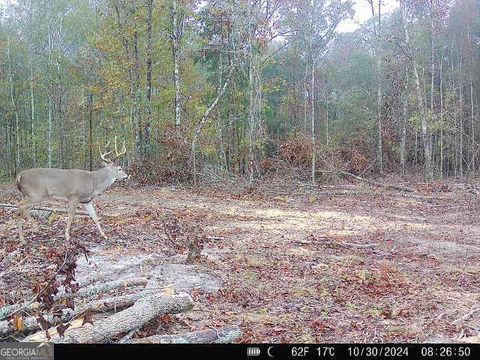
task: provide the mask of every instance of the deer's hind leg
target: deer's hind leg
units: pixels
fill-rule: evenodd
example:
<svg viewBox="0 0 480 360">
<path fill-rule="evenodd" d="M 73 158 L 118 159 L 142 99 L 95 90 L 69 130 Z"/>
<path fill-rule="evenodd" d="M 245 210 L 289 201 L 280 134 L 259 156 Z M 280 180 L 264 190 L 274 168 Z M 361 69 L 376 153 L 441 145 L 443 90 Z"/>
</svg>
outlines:
<svg viewBox="0 0 480 360">
<path fill-rule="evenodd" d="M 69 199 L 68 208 L 68 216 L 67 225 L 65 233 L 65 237 L 68 242 L 70 239 L 70 230 L 73 220 L 75 213 L 76 208 L 79 202 L 80 201 L 76 198 L 71 198 Z"/>
<path fill-rule="evenodd" d="M 20 211 L 18 218 L 18 224 L 19 238 L 21 242 L 25 242 L 24 236 L 23 225 L 25 221 L 33 222 L 33 227 L 36 232 L 38 229 L 38 223 L 32 219 L 29 213 L 29 208 L 38 202 L 38 200 L 26 197 L 18 203 L 18 207 Z"/>
</svg>

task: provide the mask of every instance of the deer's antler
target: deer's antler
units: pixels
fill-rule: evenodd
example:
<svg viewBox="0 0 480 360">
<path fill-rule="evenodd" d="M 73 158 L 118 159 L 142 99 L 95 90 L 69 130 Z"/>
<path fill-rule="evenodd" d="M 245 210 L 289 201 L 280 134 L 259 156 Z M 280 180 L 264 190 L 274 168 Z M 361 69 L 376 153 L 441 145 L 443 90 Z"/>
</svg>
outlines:
<svg viewBox="0 0 480 360">
<path fill-rule="evenodd" d="M 117 138 L 115 135 L 114 142 L 115 157 L 112 159 L 114 160 L 126 153 L 127 148 L 126 150 L 125 140 L 123 141 L 122 150 L 119 152 L 118 153 L 117 146 Z"/>
<path fill-rule="evenodd" d="M 114 150 L 105 152 L 103 152 L 103 154 L 99 147 L 99 150 L 100 156 L 102 160 L 108 163 L 112 163 L 118 158 L 124 154 L 125 154 L 127 149 L 126 148 L 125 141 L 123 141 L 122 149 L 118 152 L 117 141 L 117 136 L 115 136 L 114 141 Z M 106 145 L 105 144 L 105 149 L 107 149 L 111 141 L 108 141 Z M 115 153 L 113 157 L 106 157 L 109 155 L 113 153 Z"/>
<path fill-rule="evenodd" d="M 114 162 L 106 156 L 110 155 L 114 151 L 107 151 L 102 153 L 102 152 L 99 146 L 99 153 L 102 160 L 108 163 Z M 107 149 L 110 143 L 110 141 L 108 141 L 106 145 L 104 146 L 106 150 Z"/>
</svg>

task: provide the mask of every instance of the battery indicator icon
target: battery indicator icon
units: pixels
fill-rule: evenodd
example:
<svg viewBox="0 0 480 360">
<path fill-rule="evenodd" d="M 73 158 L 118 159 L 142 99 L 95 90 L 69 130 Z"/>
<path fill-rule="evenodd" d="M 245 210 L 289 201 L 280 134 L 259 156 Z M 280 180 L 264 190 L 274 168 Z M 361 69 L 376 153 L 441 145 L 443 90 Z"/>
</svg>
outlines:
<svg viewBox="0 0 480 360">
<path fill-rule="evenodd" d="M 253 357 L 260 356 L 261 351 L 259 347 L 248 347 L 247 350 L 247 356 L 251 356 Z"/>
</svg>

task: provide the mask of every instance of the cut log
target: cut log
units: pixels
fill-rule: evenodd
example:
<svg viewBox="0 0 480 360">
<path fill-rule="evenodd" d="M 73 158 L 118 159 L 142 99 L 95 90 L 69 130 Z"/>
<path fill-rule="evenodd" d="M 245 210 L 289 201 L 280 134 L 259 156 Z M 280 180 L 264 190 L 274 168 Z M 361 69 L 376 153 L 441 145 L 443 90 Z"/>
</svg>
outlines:
<svg viewBox="0 0 480 360">
<path fill-rule="evenodd" d="M 222 241 L 226 239 L 224 237 L 208 236 L 206 238 L 207 240 Z"/>
<path fill-rule="evenodd" d="M 80 298 L 84 298 L 96 296 L 100 294 L 121 288 L 126 288 L 138 286 L 143 286 L 147 284 L 148 280 L 143 277 L 138 277 L 140 278 L 122 279 L 106 283 L 96 284 L 85 287 L 80 289 L 75 293 L 69 293 L 61 292 L 55 296 L 55 300 L 64 299 L 71 297 Z"/>
<path fill-rule="evenodd" d="M 159 316 L 166 314 L 173 314 L 183 312 L 189 310 L 193 305 L 193 301 L 189 294 L 183 293 L 174 296 L 162 294 L 153 295 L 136 301 L 134 305 L 107 318 L 97 321 L 93 324 L 88 323 L 78 327 L 69 327 L 64 333 L 63 338 L 55 331 L 49 331 L 51 338 L 47 340 L 45 332 L 39 332 L 26 338 L 24 341 L 49 341 L 57 343 L 104 343 L 110 341 L 113 337 L 140 327 L 147 322 Z"/>
<path fill-rule="evenodd" d="M 76 304 L 75 310 L 69 309 L 65 309 L 62 317 L 55 317 L 49 314 L 44 315 L 45 319 L 54 326 L 80 316 L 87 311 L 98 312 L 103 312 L 111 310 L 117 311 L 134 304 L 137 300 L 151 296 L 156 294 L 173 295 L 173 289 L 169 286 L 161 288 L 153 288 L 132 294 L 118 296 L 114 296 L 103 299 L 91 301 L 85 304 Z M 33 331 L 41 328 L 38 322 L 38 318 L 34 316 L 30 316 L 25 318 L 23 321 L 24 325 L 23 331 Z M 12 320 L 9 321 L 5 320 L 0 322 L 0 334 L 4 335 L 13 333 L 19 330 L 14 327 Z M 8 310 L 15 311 L 23 306 L 25 304 L 20 304 Z"/>
<path fill-rule="evenodd" d="M 80 314 L 88 310 L 95 312 L 102 312 L 112 310 L 116 311 L 132 305 L 137 301 L 146 298 L 156 295 L 160 294 L 164 296 L 173 295 L 173 290 L 169 287 L 165 287 L 161 288 L 154 288 L 146 289 L 140 292 L 131 294 L 116 296 L 109 297 L 104 299 L 96 300 L 89 302 L 85 304 L 77 304 L 75 312 Z"/>
<path fill-rule="evenodd" d="M 57 325 L 63 322 L 68 322 L 74 317 L 75 313 L 70 309 L 64 309 L 62 316 L 55 316 L 48 314 L 43 316 L 45 320 L 49 322 L 52 326 Z M 38 322 L 38 317 L 30 316 L 23 319 L 23 328 L 21 332 L 37 330 L 41 328 L 40 324 Z M 15 328 L 12 321 L 0 321 L 0 335 L 8 335 L 20 330 Z"/>
<path fill-rule="evenodd" d="M 0 308 L 0 320 L 2 320 L 7 317 L 11 314 L 23 308 L 23 309 L 28 310 L 36 310 L 40 309 L 41 305 L 40 303 L 36 302 L 31 303 L 29 302 L 24 302 L 24 303 L 9 305 Z"/>
<path fill-rule="evenodd" d="M 237 340 L 242 336 L 242 332 L 238 326 L 232 326 L 219 329 L 213 329 L 193 332 L 175 335 L 156 335 L 144 338 L 132 339 L 126 343 L 147 344 L 203 344 L 222 343 L 220 344 L 232 343 Z"/>
<path fill-rule="evenodd" d="M 133 294 L 121 296 L 115 296 L 107 298 L 103 300 L 96 300 L 84 305 L 79 305 L 80 311 L 77 310 L 75 313 L 79 313 L 89 309 L 93 311 L 104 311 L 116 308 L 120 308 L 132 305 L 135 301 L 143 297 L 151 295 L 157 292 L 165 291 L 168 287 L 156 288 L 152 289 L 147 292 L 140 292 Z M 61 293 L 55 296 L 55 300 L 65 299 L 71 296 L 78 298 L 85 298 L 93 296 L 122 287 L 147 285 L 147 278 L 133 278 L 127 279 L 119 280 L 103 284 L 90 286 L 80 289 L 77 293 L 72 294 Z M 7 305 L 0 309 L 0 320 L 2 320 L 11 314 L 21 309 L 28 311 L 33 310 L 40 310 L 41 304 L 37 302 L 32 303 L 26 302 L 21 304 Z M 9 321 L 0 321 L 0 333 L 6 334 Z M 32 328 L 31 331 L 37 328 Z"/>
</svg>

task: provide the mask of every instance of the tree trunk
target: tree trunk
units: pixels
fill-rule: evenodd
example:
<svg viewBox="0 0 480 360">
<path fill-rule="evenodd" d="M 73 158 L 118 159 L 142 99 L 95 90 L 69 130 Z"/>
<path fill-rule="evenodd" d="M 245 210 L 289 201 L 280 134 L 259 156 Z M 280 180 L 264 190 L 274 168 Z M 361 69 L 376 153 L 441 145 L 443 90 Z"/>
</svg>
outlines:
<svg viewBox="0 0 480 360">
<path fill-rule="evenodd" d="M 172 0 L 172 18 L 173 26 L 172 30 L 173 34 L 172 39 L 172 51 L 174 67 L 174 77 L 175 99 L 175 126 L 178 127 L 181 125 L 181 88 L 180 65 L 180 42 L 183 35 L 183 18 L 179 16 L 177 0 Z"/>
<path fill-rule="evenodd" d="M 88 101 L 89 107 L 89 170 L 92 171 L 93 169 L 93 93 L 90 93 L 89 96 L 89 103 Z"/>
<path fill-rule="evenodd" d="M 225 92 L 227 88 L 230 83 L 234 68 L 233 65 L 230 65 L 230 69 L 228 74 L 222 87 L 218 90 L 217 96 L 207 109 L 203 115 L 201 119 L 195 128 L 195 130 L 191 146 L 192 157 L 193 167 L 193 173 L 194 185 L 197 185 L 196 155 L 196 145 L 200 134 L 205 124 L 211 113 L 216 107 L 221 98 Z"/>
<path fill-rule="evenodd" d="M 256 132 L 256 125 L 257 127 L 255 96 L 256 89 L 254 69 L 253 38 L 253 5 L 249 3 L 248 46 L 248 61 L 249 91 L 249 121 L 248 152 L 247 166 L 250 184 L 253 183 L 254 177 L 254 171 Z"/>
<path fill-rule="evenodd" d="M 133 120 L 135 131 L 135 154 L 137 158 L 141 158 L 143 152 L 142 129 L 140 106 L 141 101 L 140 80 L 140 61 L 138 45 L 138 33 L 135 29 L 134 34 L 134 57 L 135 61 L 134 70 L 134 97 L 133 116 Z"/>
<path fill-rule="evenodd" d="M 474 92 L 472 76 L 470 73 L 470 91 L 471 113 L 471 162 L 472 168 L 471 170 L 474 174 L 475 170 L 475 124 L 474 103 Z"/>
<path fill-rule="evenodd" d="M 406 149 L 406 135 L 407 131 L 408 113 L 408 97 L 409 83 L 408 85 L 409 79 L 409 70 L 406 66 L 405 76 L 406 75 L 404 87 L 403 98 L 403 103 L 402 126 L 401 131 L 400 154 L 401 176 L 405 176 Z"/>
<path fill-rule="evenodd" d="M 430 113 L 433 118 L 435 114 L 435 15 L 434 0 L 430 0 L 430 34 L 431 56 L 430 60 L 431 64 L 431 74 L 430 109 Z M 434 159 L 430 158 L 430 170 L 427 169 L 427 175 L 430 180 L 433 180 L 434 164 L 435 164 Z M 431 143 L 431 135 L 428 131 L 427 136 L 429 137 L 428 142 L 430 142 L 430 148 L 432 149 L 433 147 Z M 432 151 L 431 157 L 434 156 L 433 149 Z"/>
<path fill-rule="evenodd" d="M 36 138 L 35 117 L 35 112 L 34 91 L 33 86 L 34 78 L 33 69 L 31 69 L 30 86 L 30 106 L 31 110 L 30 114 L 31 126 L 31 133 L 32 153 L 33 167 L 37 167 L 37 157 Z"/>
<path fill-rule="evenodd" d="M 378 11 L 375 15 L 375 9 L 373 0 L 369 1 L 371 10 L 371 14 L 374 21 L 373 23 L 375 36 L 374 55 L 376 59 L 376 76 L 375 74 L 377 85 L 377 124 L 377 146 L 376 150 L 378 169 L 380 174 L 383 174 L 383 160 L 382 127 L 383 127 L 382 120 L 382 74 L 381 29 L 381 6 L 382 2 L 378 0 Z"/>
<path fill-rule="evenodd" d="M 57 54 L 56 61 L 57 77 L 59 86 L 58 87 L 58 103 L 56 107 L 57 113 L 57 123 L 59 127 L 60 131 L 60 139 L 59 156 L 60 164 L 61 168 L 66 168 L 66 128 L 67 124 L 64 123 L 62 110 L 63 106 L 63 98 L 62 79 L 60 69 L 60 65 L 58 56 Z"/>
<path fill-rule="evenodd" d="M 329 115 L 328 96 L 328 90 L 327 88 L 325 96 L 326 112 L 326 143 L 327 149 L 329 146 L 329 141 L 330 135 L 329 131 L 330 121 Z"/>
<path fill-rule="evenodd" d="M 47 144 L 47 155 L 48 167 L 51 168 L 52 166 L 52 132 L 53 128 L 52 117 L 52 109 L 51 100 L 49 96 L 50 95 L 46 95 L 49 97 L 47 101 L 48 105 L 48 123 Z"/>
<path fill-rule="evenodd" d="M 440 120 L 441 124 L 440 129 L 440 178 L 443 178 L 444 164 L 444 109 L 443 86 L 443 53 L 440 62 L 440 68 L 439 66 L 440 75 L 439 73 L 440 79 Z"/>
<path fill-rule="evenodd" d="M 459 85 L 459 121 L 458 130 L 457 128 L 459 135 L 459 156 L 458 154 L 459 162 L 459 174 L 462 178 L 464 174 L 463 169 L 463 134 L 464 130 L 463 117 L 463 83 L 461 78 L 462 72 L 462 60 L 460 60 L 459 72 L 460 76 Z"/>
<path fill-rule="evenodd" d="M 315 185 L 316 161 L 315 144 L 316 146 L 315 127 L 315 68 L 316 62 L 315 55 L 311 54 L 312 58 L 311 59 L 311 82 L 310 86 L 311 94 L 310 100 L 311 102 L 310 107 L 311 105 L 311 139 L 312 145 L 311 166 L 311 179 L 312 185 Z"/>
<path fill-rule="evenodd" d="M 308 68 L 309 67 L 305 66 L 305 72 L 303 80 L 303 93 L 304 97 L 303 101 L 304 123 L 304 131 L 305 135 L 307 135 L 308 125 L 308 102 L 309 98 L 307 80 L 308 76 Z"/>
<path fill-rule="evenodd" d="M 435 109 L 434 105 L 435 85 L 435 39 L 434 8 L 434 0 L 430 0 L 430 34 L 431 56 L 431 90 L 430 109 L 433 116 Z"/>
<path fill-rule="evenodd" d="M 152 49 L 153 51 L 152 38 L 153 6 L 154 0 L 147 0 L 147 57 L 146 62 L 147 68 L 146 72 L 147 92 L 147 117 L 145 123 L 145 140 L 144 138 L 145 146 L 145 152 L 149 157 L 151 144 L 150 143 L 150 138 L 152 115 Z"/>
<path fill-rule="evenodd" d="M 8 70 L 8 74 L 10 94 L 10 99 L 12 106 L 12 110 L 14 111 L 15 121 L 15 140 L 16 146 L 15 167 L 15 171 L 18 172 L 20 167 L 20 132 L 19 117 L 17 105 L 15 98 L 13 80 L 13 75 L 11 58 L 10 53 L 10 36 L 8 36 L 7 41 L 7 50 Z"/>
<path fill-rule="evenodd" d="M 383 128 L 382 121 L 382 93 L 381 64 L 381 60 L 380 45 L 379 47 L 377 57 L 377 129 L 378 133 L 377 144 L 377 157 L 378 161 L 379 171 L 382 176 L 383 173 L 383 155 L 382 132 Z M 380 40 L 380 34 L 379 36 L 379 42 Z"/>
</svg>

